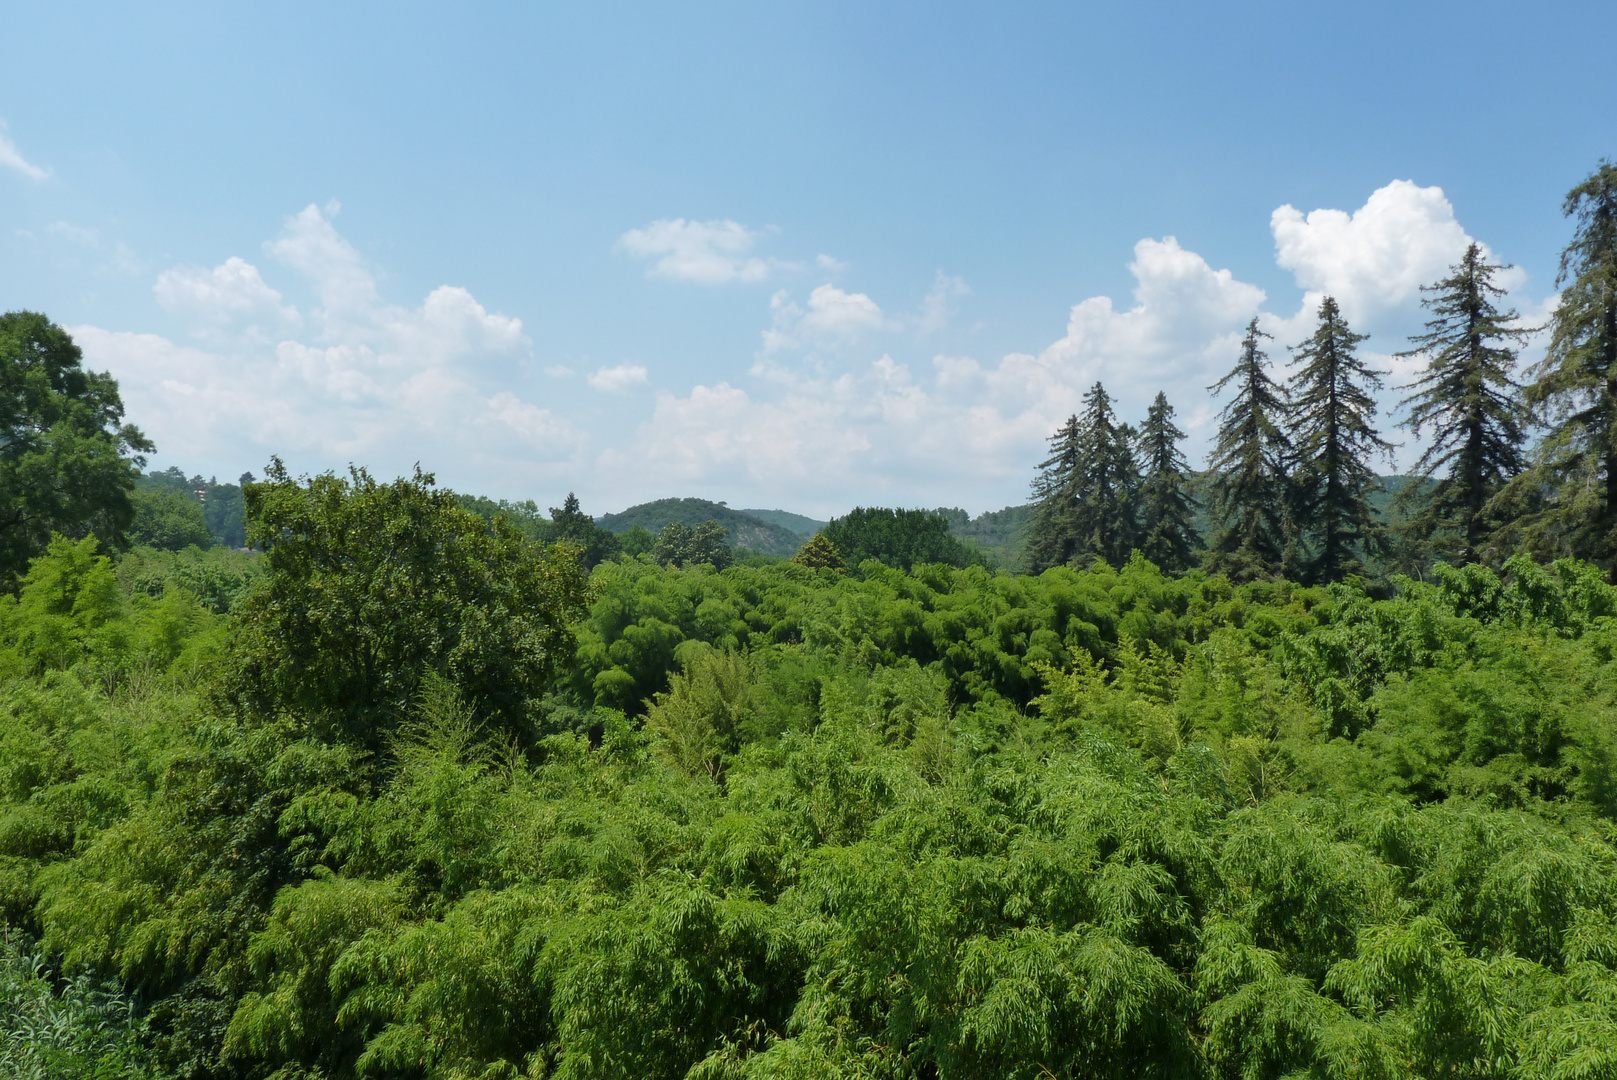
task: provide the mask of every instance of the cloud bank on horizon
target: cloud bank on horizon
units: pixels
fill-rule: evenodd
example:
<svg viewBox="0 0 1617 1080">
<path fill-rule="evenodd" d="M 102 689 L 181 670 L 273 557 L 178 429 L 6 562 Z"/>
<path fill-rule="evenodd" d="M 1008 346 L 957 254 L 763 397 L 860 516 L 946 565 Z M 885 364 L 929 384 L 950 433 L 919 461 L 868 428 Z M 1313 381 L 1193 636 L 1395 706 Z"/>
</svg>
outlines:
<svg viewBox="0 0 1617 1080">
<path fill-rule="evenodd" d="M 1159 388 L 1175 405 L 1197 461 L 1215 430 L 1219 403 L 1204 390 L 1232 365 L 1244 327 L 1254 315 L 1275 339 L 1270 359 L 1285 364 L 1284 346 L 1307 336 L 1321 297 L 1333 295 L 1354 327 L 1372 333 L 1370 355 L 1390 370 L 1388 404 L 1414 364 L 1389 356 L 1420 323 L 1420 286 L 1438 279 L 1472 241 L 1441 189 L 1399 179 L 1377 190 L 1356 210 L 1277 208 L 1269 220 L 1277 262 L 1305 293 L 1296 311 L 1268 311 L 1266 293 L 1166 236 L 1139 240 L 1128 268 L 1136 281 L 1130 306 L 1096 295 L 1071 306 L 1063 336 L 1039 348 L 991 359 L 927 352 L 926 342 L 957 315 L 971 293 L 965 281 L 939 272 L 916 312 L 887 311 L 871 296 L 825 280 L 801 296 L 785 285 L 770 296 L 757 351 L 743 375 L 672 387 L 659 380 L 654 362 L 599 367 L 583 381 L 608 407 L 597 424 L 549 400 L 533 371 L 533 343 L 519 319 L 486 310 L 466 289 L 442 284 L 412 308 L 384 300 L 376 271 L 336 230 L 337 204 L 302 209 L 263 248 L 271 273 L 232 253 L 216 267 L 175 267 L 158 274 L 152 296 L 196 342 L 87 326 L 71 327 L 90 361 L 119 378 L 131 416 L 155 438 L 163 461 L 201 470 L 280 455 L 295 467 L 316 470 L 356 462 L 388 475 L 420 462 L 453 485 L 494 495 L 554 500 L 574 488 L 597 513 L 661 496 L 695 494 L 829 515 L 856 504 L 965 505 L 977 511 L 1022 501 L 1047 438 L 1097 379 L 1107 384 L 1125 417 L 1140 415 Z M 718 287 L 812 274 L 837 278 L 850 268 L 828 254 L 803 262 L 768 259 L 755 251 L 768 233 L 731 221 L 668 219 L 625 232 L 615 249 L 673 287 Z M 1512 270 L 1503 280 L 1530 321 L 1539 321 L 1555 298 L 1525 299 L 1525 274 Z M 316 300 L 301 311 L 274 284 L 293 274 Z M 545 375 L 569 380 L 571 367 L 551 365 Z"/>
</svg>

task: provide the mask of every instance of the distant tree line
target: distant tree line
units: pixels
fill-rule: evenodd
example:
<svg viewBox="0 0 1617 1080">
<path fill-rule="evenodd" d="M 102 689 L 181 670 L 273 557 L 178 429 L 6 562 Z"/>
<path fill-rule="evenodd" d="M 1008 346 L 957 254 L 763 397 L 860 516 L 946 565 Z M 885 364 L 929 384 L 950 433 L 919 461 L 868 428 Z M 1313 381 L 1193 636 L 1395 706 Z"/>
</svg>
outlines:
<svg viewBox="0 0 1617 1080">
<path fill-rule="evenodd" d="M 1388 569 L 1419 570 L 1434 562 L 1499 564 L 1519 549 L 1543 558 L 1578 557 L 1617 575 L 1617 167 L 1606 163 L 1568 194 L 1563 208 L 1576 230 L 1560 261 L 1556 285 L 1566 287 L 1550 322 L 1547 354 L 1517 382 L 1519 349 L 1539 328 L 1522 325 L 1517 311 L 1501 309 L 1497 275 L 1503 270 L 1474 242 L 1444 278 L 1422 289 L 1430 320 L 1401 355 L 1425 361 L 1420 374 L 1406 386 L 1401 426 L 1430 439 L 1384 521 L 1372 503 L 1381 482 L 1371 464 L 1393 449 L 1377 426 L 1374 395 L 1386 373 L 1368 366 L 1356 351 L 1367 336 L 1352 330 L 1333 297 L 1322 298 L 1313 334 L 1292 348 L 1291 374 L 1281 382 L 1273 373 L 1257 318 L 1247 326 L 1236 365 L 1209 390 L 1228 396 L 1205 474 L 1193 476 L 1178 448 L 1184 438 L 1165 395 L 1159 392 L 1139 428 L 1117 419 L 1112 400 L 1098 381 L 1083 398 L 1083 408 L 1056 431 L 1032 489 L 1036 503 L 1025 556 L 1029 572 L 1102 560 L 1116 567 L 1137 551 L 1171 573 L 1199 566 L 1239 582 L 1270 578 L 1325 583 Z M 1206 511 L 1206 535 L 1195 527 L 1198 508 Z"/>
</svg>

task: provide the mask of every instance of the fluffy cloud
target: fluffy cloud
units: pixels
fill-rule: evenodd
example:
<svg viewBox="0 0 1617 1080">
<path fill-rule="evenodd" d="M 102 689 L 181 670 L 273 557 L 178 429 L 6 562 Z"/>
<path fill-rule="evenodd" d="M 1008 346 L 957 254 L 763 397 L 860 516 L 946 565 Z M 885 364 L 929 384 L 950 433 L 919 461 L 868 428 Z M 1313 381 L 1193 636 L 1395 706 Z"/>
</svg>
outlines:
<svg viewBox="0 0 1617 1080">
<path fill-rule="evenodd" d="M 748 255 L 761 235 L 732 220 L 699 222 L 679 218 L 656 221 L 645 228 L 627 231 L 618 242 L 617 248 L 634 257 L 654 260 L 647 274 L 707 284 L 719 284 L 735 281 L 761 281 L 769 275 L 771 265 L 760 258 Z"/>
<path fill-rule="evenodd" d="M 25 159 L 7 133 L 4 121 L 0 119 L 0 167 L 12 168 L 38 183 L 49 177 L 51 171 L 34 165 Z"/>
<path fill-rule="evenodd" d="M 242 324 L 295 327 L 302 322 L 296 308 L 282 303 L 282 295 L 264 282 L 258 269 L 239 257 L 231 257 L 211 270 L 196 268 L 174 268 L 160 273 L 154 286 L 155 297 L 165 310 L 188 324 L 193 333 L 203 337 L 215 336 L 225 328 Z"/>
<path fill-rule="evenodd" d="M 1335 296 L 1349 321 L 1375 323 L 1385 314 L 1418 303 L 1420 287 L 1440 278 L 1448 267 L 1456 263 L 1472 240 L 1456 219 L 1453 208 L 1440 187 L 1421 187 L 1409 180 L 1396 180 L 1372 193 L 1364 206 L 1351 214 L 1337 209 L 1317 209 L 1305 215 L 1290 204 L 1277 208 L 1270 217 L 1278 266 L 1293 272 L 1298 286 L 1307 293 L 1301 311 L 1310 318 L 1324 295 Z M 1500 282 L 1508 288 L 1519 286 L 1524 277 L 1515 271 Z"/>
<path fill-rule="evenodd" d="M 763 334 L 765 352 L 855 338 L 865 332 L 889 328 L 889 323 L 876 303 L 865 293 L 849 293 L 828 283 L 812 289 L 805 309 L 791 300 L 789 290 L 780 290 L 770 299 L 774 325 Z"/>
<path fill-rule="evenodd" d="M 645 367 L 637 365 L 620 365 L 612 367 L 603 367 L 587 377 L 588 384 L 594 389 L 607 392 L 620 392 L 646 384 L 648 373 Z"/>
<path fill-rule="evenodd" d="M 264 246 L 271 258 L 301 278 L 319 300 L 305 321 L 246 259 L 232 257 L 210 270 L 180 267 L 160 273 L 153 289 L 157 302 L 211 345 L 208 349 L 185 347 L 157 335 L 114 332 L 95 327 L 72 328 L 91 363 L 118 376 L 130 413 L 155 438 L 164 459 L 193 467 L 256 466 L 274 452 L 301 467 L 322 468 L 349 460 L 371 464 L 381 472 L 404 471 L 430 453 L 436 462 L 465 472 L 492 469 L 544 476 L 575 465 L 584 443 L 580 429 L 548 408 L 522 398 L 514 391 L 528 345 L 519 320 L 486 310 L 465 288 L 445 285 L 432 290 L 416 308 L 384 303 L 371 268 L 333 226 L 333 206 L 308 208 L 288 219 L 282 234 Z"/>
</svg>

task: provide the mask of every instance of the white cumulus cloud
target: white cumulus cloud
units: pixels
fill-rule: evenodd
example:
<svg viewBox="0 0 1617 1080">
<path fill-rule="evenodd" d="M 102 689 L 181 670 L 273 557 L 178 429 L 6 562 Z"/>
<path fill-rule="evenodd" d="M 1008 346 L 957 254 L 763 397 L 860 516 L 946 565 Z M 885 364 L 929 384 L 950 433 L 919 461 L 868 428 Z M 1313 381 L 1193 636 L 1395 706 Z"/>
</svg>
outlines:
<svg viewBox="0 0 1617 1080">
<path fill-rule="evenodd" d="M 1301 307 L 1311 319 L 1321 296 L 1334 296 L 1350 321 L 1372 321 L 1388 311 L 1419 302 L 1419 289 L 1443 276 L 1448 267 L 1456 263 L 1472 240 L 1456 218 L 1453 207 L 1439 186 L 1422 187 L 1409 180 L 1396 180 L 1375 191 L 1358 210 L 1317 209 L 1305 215 L 1289 204 L 1277 208 L 1270 217 L 1278 266 L 1293 273 L 1298 286 L 1309 294 Z M 1507 288 L 1521 284 L 1520 273 L 1499 280 Z"/>
<path fill-rule="evenodd" d="M 765 352 L 782 349 L 809 347 L 815 343 L 854 338 L 865 332 L 890 328 L 889 323 L 877 303 L 864 293 L 850 293 L 828 283 L 814 288 L 808 297 L 806 310 L 791 299 L 789 290 L 780 290 L 770 299 L 774 325 L 763 334 Z"/>
<path fill-rule="evenodd" d="M 283 304 L 281 293 L 265 284 L 257 267 L 234 255 L 213 269 L 178 267 L 160 273 L 154 286 L 154 295 L 164 310 L 186 322 L 198 336 L 211 336 L 226 327 L 241 323 L 294 327 L 302 321 L 295 307 Z"/>
<path fill-rule="evenodd" d="M 701 222 L 678 218 L 656 221 L 645 228 L 629 230 L 618 240 L 617 248 L 634 257 L 655 260 L 648 269 L 648 274 L 706 284 L 761 281 L 770 274 L 770 263 L 750 254 L 761 234 L 730 219 Z"/>
</svg>

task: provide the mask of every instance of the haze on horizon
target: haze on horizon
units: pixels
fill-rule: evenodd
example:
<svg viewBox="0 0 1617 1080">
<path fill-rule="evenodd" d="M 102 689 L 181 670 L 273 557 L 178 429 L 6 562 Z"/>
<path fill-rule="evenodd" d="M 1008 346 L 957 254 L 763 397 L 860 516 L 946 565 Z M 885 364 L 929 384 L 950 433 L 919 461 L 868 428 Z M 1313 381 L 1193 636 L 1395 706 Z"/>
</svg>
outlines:
<svg viewBox="0 0 1617 1080">
<path fill-rule="evenodd" d="M 1422 322 L 1418 293 L 1476 239 L 1513 270 L 1510 302 L 1532 323 L 1553 309 L 1565 190 L 1617 150 L 1617 99 L 1606 55 L 1617 21 L 1609 4 L 1357 6 L 1348 12 L 1254 4 L 1216 13 L 1197 5 L 1116 6 L 810 5 L 594 6 L 574 13 L 507 6 L 449 13 L 419 5 L 229 9 L 177 3 L 132 12 L 67 3 L 11 13 L 17 48 L 0 79 L 0 283 L 7 308 L 39 309 L 72 330 L 91 364 L 118 377 L 130 415 L 159 445 L 152 463 L 233 478 L 277 453 L 300 472 L 362 464 L 386 476 L 421 465 L 458 489 L 552 505 L 574 489 L 594 514 L 673 494 L 829 516 L 857 503 L 995 508 L 1023 501 L 1048 436 L 1098 378 L 1132 420 L 1160 388 L 1178 409 L 1198 464 L 1220 406 L 1204 390 L 1231 364 L 1242 327 L 1259 314 L 1281 360 L 1330 293 L 1391 375 L 1385 404 L 1395 403 L 1409 364 L 1389 357 Z"/>
</svg>

